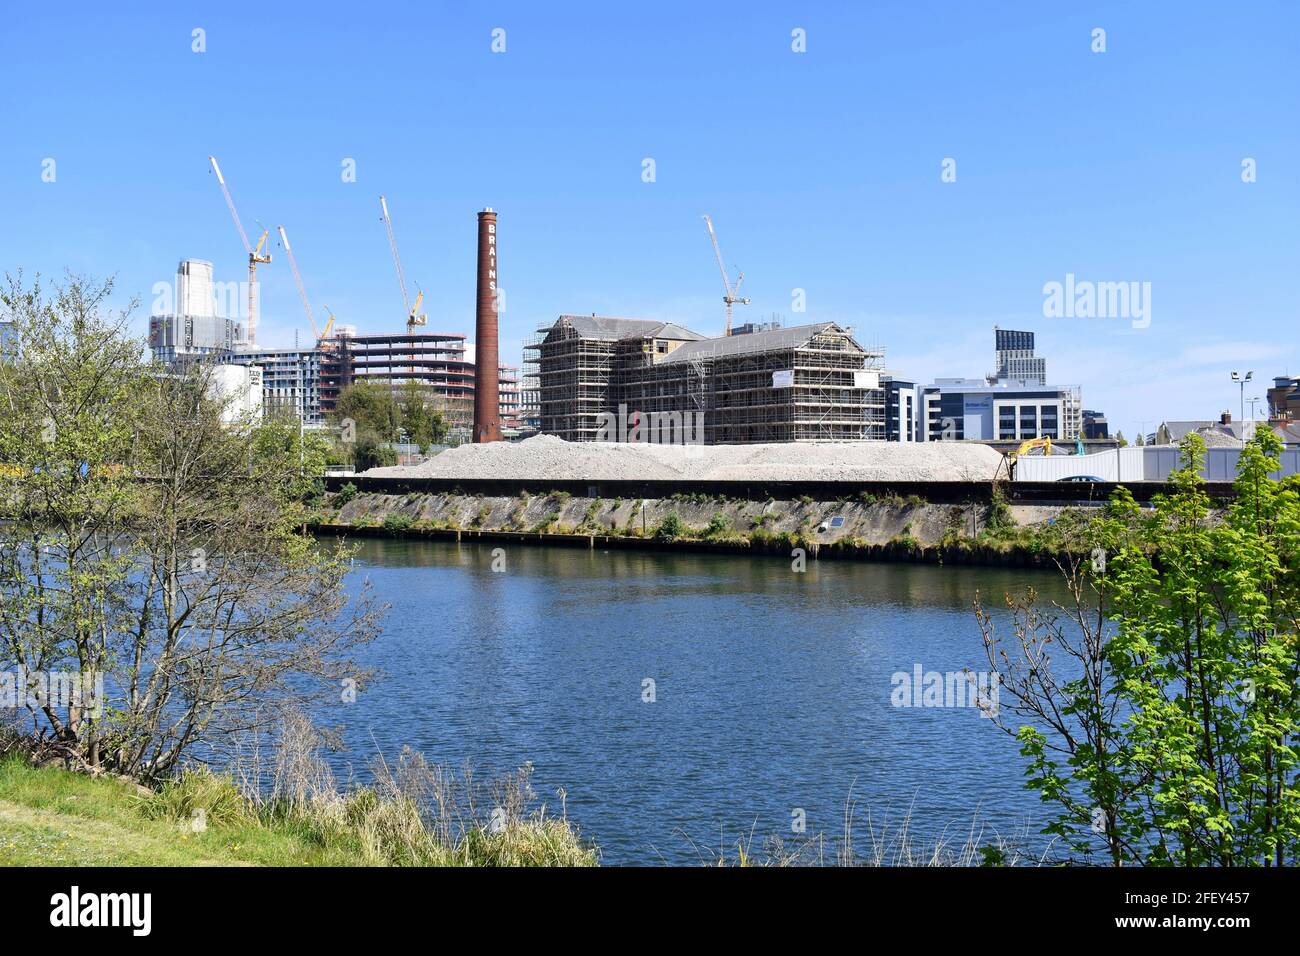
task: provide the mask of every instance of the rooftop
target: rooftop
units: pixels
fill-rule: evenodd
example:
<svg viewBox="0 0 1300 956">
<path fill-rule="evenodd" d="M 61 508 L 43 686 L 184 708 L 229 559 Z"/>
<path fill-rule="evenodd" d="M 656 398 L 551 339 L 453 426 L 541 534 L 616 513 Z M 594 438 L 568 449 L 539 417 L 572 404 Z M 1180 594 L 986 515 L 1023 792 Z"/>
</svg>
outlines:
<svg viewBox="0 0 1300 956">
<path fill-rule="evenodd" d="M 355 334 L 341 333 L 337 331 L 325 341 L 340 341 L 345 340 L 350 344 L 358 345 L 395 343 L 405 345 L 428 343 L 465 341 L 467 337 L 465 333 L 439 332 L 428 332 L 414 333 L 402 332 Z"/>
<path fill-rule="evenodd" d="M 1273 428 L 1274 433 L 1288 446 L 1300 446 L 1300 424 L 1281 424 Z"/>
<path fill-rule="evenodd" d="M 829 330 L 845 332 L 841 327 L 831 322 L 773 329 L 740 335 L 705 339 L 698 336 L 696 341 L 679 347 L 669 354 L 659 359 L 659 364 L 664 364 L 795 348 L 805 345 L 815 336 Z M 868 352 L 849 336 L 850 342 L 863 351 Z"/>
<path fill-rule="evenodd" d="M 1208 446 L 1215 447 L 1221 444 L 1236 444 L 1248 437 L 1254 432 L 1254 422 L 1234 422 L 1226 423 L 1216 420 L 1163 421 L 1160 426 L 1166 431 L 1170 444 L 1178 444 L 1189 432 L 1198 432 L 1206 441 Z"/>
<path fill-rule="evenodd" d="M 628 338 L 655 337 L 686 341 L 700 340 L 704 337 L 674 323 L 649 320 L 591 315 L 561 315 L 558 321 L 566 321 L 577 331 L 586 336 L 614 340 Z"/>
<path fill-rule="evenodd" d="M 1001 379 L 994 384 L 990 384 L 984 379 L 938 378 L 931 384 L 924 387 L 928 390 L 932 389 L 970 393 L 986 392 L 999 394 L 1013 392 L 1056 394 L 1064 390 L 1069 390 L 1072 386 L 1042 385 L 1031 381 L 1011 379 L 1012 380 Z"/>
</svg>

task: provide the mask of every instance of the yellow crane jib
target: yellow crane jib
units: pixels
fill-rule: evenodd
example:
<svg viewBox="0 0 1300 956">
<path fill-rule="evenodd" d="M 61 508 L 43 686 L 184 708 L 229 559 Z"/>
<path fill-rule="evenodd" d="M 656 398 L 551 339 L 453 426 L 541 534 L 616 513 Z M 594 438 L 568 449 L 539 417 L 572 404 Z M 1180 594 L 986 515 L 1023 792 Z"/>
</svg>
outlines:
<svg viewBox="0 0 1300 956">
<path fill-rule="evenodd" d="M 408 316 L 408 333 L 413 326 L 424 326 L 427 322 L 427 316 L 419 311 L 423 299 L 424 293 L 420 290 Z"/>
<path fill-rule="evenodd" d="M 248 296 L 247 339 L 249 345 L 254 345 L 258 321 L 256 285 L 256 269 L 258 264 L 267 264 L 271 262 L 271 254 L 262 252 L 269 231 L 264 231 L 255 249 L 250 243 L 231 194 L 215 156 L 209 156 L 210 166 L 216 177 L 248 258 L 248 269 L 249 275 Z"/>
</svg>

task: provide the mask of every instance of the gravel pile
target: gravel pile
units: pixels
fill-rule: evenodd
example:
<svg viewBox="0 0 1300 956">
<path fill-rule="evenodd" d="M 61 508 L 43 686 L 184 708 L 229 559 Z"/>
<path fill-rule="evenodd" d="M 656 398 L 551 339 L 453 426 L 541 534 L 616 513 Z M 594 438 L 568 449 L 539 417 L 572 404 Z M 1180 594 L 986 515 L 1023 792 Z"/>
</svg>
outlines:
<svg viewBox="0 0 1300 956">
<path fill-rule="evenodd" d="M 1214 428 L 1198 429 L 1197 432 L 1204 440 L 1207 448 L 1241 448 L 1241 440 L 1230 433 Z"/>
<path fill-rule="evenodd" d="M 985 445 L 941 442 L 919 444 L 874 442 L 844 443 L 794 443 L 708 446 L 613 443 L 572 443 L 544 434 L 518 443 L 469 444 L 450 449 L 419 465 L 378 468 L 363 473 L 368 477 L 557 480 L 730 480 L 805 481 L 991 481 L 1001 461 L 1001 453 Z"/>
</svg>

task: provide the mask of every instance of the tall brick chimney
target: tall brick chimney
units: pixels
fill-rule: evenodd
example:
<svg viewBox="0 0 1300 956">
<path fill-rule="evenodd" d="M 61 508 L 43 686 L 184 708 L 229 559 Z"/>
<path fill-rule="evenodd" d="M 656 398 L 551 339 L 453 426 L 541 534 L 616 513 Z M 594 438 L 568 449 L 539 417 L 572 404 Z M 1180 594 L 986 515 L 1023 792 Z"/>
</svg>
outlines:
<svg viewBox="0 0 1300 956">
<path fill-rule="evenodd" d="M 477 443 L 500 441 L 498 309 L 496 213 L 489 207 L 478 213 L 477 294 L 476 301 L 476 365 L 473 434 L 473 441 Z"/>
</svg>

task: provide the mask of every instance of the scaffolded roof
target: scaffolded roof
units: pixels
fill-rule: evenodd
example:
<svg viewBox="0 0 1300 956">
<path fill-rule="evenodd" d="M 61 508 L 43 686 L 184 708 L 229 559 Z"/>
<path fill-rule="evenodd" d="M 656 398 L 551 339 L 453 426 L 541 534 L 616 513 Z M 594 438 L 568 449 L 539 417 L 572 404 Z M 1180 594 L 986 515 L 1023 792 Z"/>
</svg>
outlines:
<svg viewBox="0 0 1300 956">
<path fill-rule="evenodd" d="M 759 332 L 707 339 L 700 337 L 695 341 L 679 347 L 671 353 L 659 359 L 659 365 L 762 352 L 777 351 L 804 347 L 816 336 L 830 329 L 840 332 L 845 331 L 832 321 L 808 325 L 773 329 Z M 846 333 L 848 340 L 858 348 L 862 347 Z M 876 354 L 863 348 L 864 353 L 871 355 Z"/>
<path fill-rule="evenodd" d="M 696 342 L 704 337 L 677 324 L 659 321 L 589 315 L 561 315 L 558 320 L 566 321 L 583 336 L 613 340 L 629 338 L 654 337 Z"/>
</svg>

